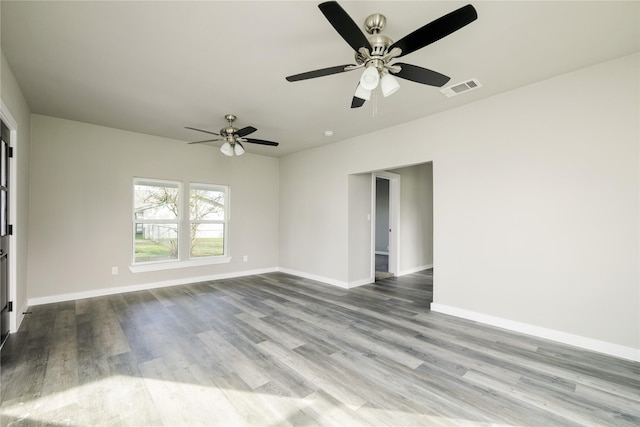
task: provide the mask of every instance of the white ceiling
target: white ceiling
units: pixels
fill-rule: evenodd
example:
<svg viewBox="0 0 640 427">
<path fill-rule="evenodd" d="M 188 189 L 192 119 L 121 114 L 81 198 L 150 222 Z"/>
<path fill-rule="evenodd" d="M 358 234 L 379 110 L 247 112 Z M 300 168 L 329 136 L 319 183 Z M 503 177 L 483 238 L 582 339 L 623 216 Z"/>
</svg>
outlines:
<svg viewBox="0 0 640 427">
<path fill-rule="evenodd" d="M 223 117 L 227 112 L 238 115 L 237 128 L 251 125 L 259 129 L 251 137 L 281 142 L 278 148 L 246 144 L 248 152 L 278 157 L 409 121 L 597 63 L 640 51 L 640 2 L 473 1 L 479 19 L 447 37 L 401 59 L 451 76 L 450 85 L 476 77 L 482 88 L 448 99 L 438 89 L 400 79 L 401 89 L 387 99 L 379 95 L 357 110 L 348 108 L 361 72 L 355 71 L 292 83 L 285 81 L 287 75 L 353 62 L 353 51 L 325 19 L 315 1 L 199 2 L 175 1 L 47 2 L 2 0 L 1 5 L 1 46 L 33 113 L 52 116 L 187 141 L 206 139 L 207 135 L 184 129 L 185 125 L 217 132 L 225 123 Z M 383 13 L 388 20 L 384 33 L 396 41 L 421 26 L 468 3 L 455 1 L 385 1 L 343 1 L 339 2 L 359 26 L 370 13 Z M 334 137 L 324 137 L 324 130 L 334 130 Z"/>
</svg>

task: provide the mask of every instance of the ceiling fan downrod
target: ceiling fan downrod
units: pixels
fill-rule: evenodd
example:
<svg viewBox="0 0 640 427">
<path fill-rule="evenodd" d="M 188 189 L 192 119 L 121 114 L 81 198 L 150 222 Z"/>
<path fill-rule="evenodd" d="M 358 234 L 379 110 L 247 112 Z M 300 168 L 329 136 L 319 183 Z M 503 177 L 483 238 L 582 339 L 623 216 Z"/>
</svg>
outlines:
<svg viewBox="0 0 640 427">
<path fill-rule="evenodd" d="M 221 129 L 220 134 L 226 141 L 233 145 L 237 141 L 235 136 L 238 130 L 237 128 L 233 127 L 233 123 L 238 117 L 232 114 L 227 114 L 223 117 L 228 121 L 228 126 Z"/>
</svg>

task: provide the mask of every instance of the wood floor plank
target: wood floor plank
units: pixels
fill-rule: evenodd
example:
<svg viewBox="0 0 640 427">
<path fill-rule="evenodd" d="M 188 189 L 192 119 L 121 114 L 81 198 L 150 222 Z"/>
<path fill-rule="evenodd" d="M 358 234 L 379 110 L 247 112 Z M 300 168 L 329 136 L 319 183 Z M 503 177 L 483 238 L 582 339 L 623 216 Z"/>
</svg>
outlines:
<svg viewBox="0 0 640 427">
<path fill-rule="evenodd" d="M 346 383 L 339 381 L 330 372 L 319 370 L 314 362 L 285 347 L 281 346 L 270 341 L 265 341 L 258 346 L 274 357 L 280 360 L 291 369 L 292 369 L 311 383 L 316 384 L 318 388 L 334 398 L 341 404 L 354 409 L 363 405 L 367 400 L 362 395 L 367 392 L 363 390 L 360 395 L 351 390 Z"/>
<path fill-rule="evenodd" d="M 225 355 L 224 362 L 231 372 L 235 372 L 251 389 L 257 388 L 269 382 L 269 378 L 263 373 L 253 361 L 239 350 L 221 334 L 215 331 L 212 330 L 198 334 L 198 336 L 204 343 L 207 348 L 215 353 L 220 353 Z"/>
<path fill-rule="evenodd" d="M 640 363 L 623 360 L 429 311 L 433 290 L 431 269 L 348 290 L 278 272 L 128 293 L 32 307 L 19 332 L 10 336 L 0 352 L 0 425 L 143 426 L 611 426 L 640 426 Z"/>
</svg>

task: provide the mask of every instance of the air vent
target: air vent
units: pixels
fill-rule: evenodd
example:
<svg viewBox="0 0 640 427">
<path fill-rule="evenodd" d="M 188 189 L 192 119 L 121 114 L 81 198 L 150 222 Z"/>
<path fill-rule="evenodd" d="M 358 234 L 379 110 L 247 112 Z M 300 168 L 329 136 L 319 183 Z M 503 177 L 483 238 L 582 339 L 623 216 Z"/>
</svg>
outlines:
<svg viewBox="0 0 640 427">
<path fill-rule="evenodd" d="M 467 81 L 450 86 L 447 87 L 440 90 L 444 95 L 448 97 L 452 97 L 469 91 L 478 88 L 482 86 L 477 79 L 472 79 Z"/>
</svg>

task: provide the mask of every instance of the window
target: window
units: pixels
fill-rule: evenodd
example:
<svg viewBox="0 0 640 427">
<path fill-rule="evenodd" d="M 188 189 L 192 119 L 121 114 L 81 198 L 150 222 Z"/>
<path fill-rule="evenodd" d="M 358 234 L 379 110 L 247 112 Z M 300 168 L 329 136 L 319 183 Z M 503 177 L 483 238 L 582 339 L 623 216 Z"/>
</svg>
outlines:
<svg viewBox="0 0 640 427">
<path fill-rule="evenodd" d="M 163 262 L 166 267 L 156 267 L 152 269 L 173 268 L 230 261 L 227 254 L 229 210 L 228 197 L 228 186 L 190 183 L 188 196 L 183 198 L 183 187 L 181 182 L 136 178 L 134 182 L 133 223 L 133 271 L 151 271 L 134 267 L 148 265 L 158 265 Z"/>
<path fill-rule="evenodd" d="M 179 256 L 179 233 L 181 218 L 180 202 L 181 184 L 177 182 L 135 179 L 134 187 L 134 264 L 147 262 L 177 260 Z"/>
<path fill-rule="evenodd" d="M 226 197 L 227 192 L 226 187 L 202 184 L 191 184 L 190 189 L 189 207 L 190 213 L 190 257 L 194 258 L 198 257 L 221 256 L 226 254 L 226 220 L 227 216 Z"/>
</svg>

